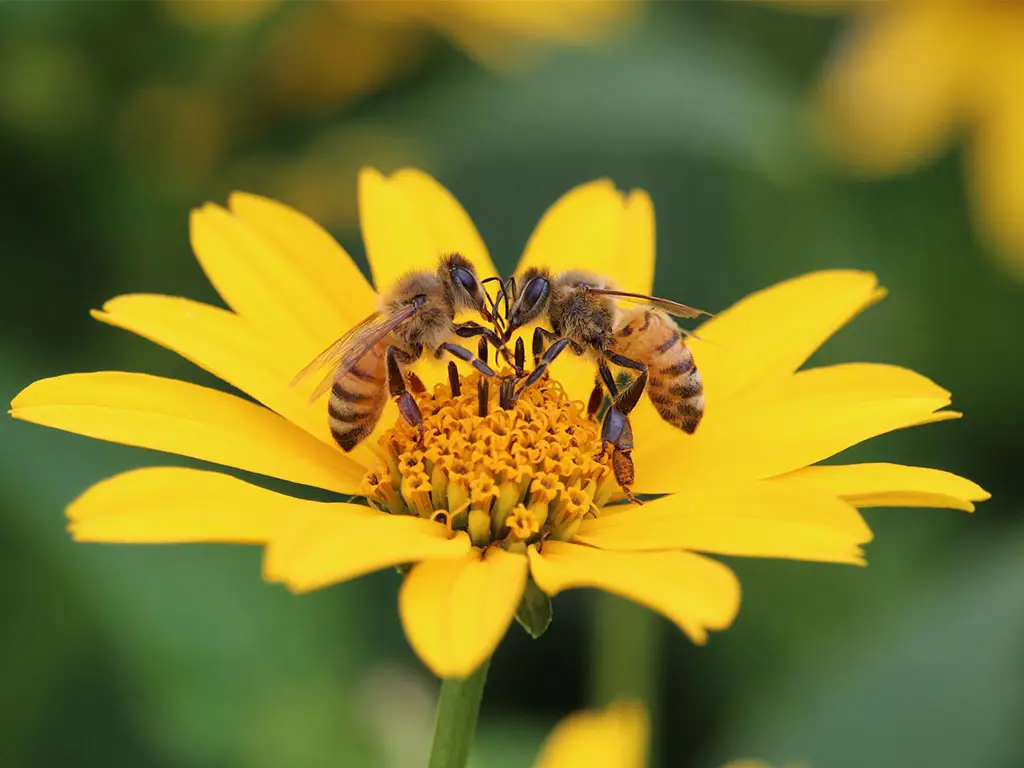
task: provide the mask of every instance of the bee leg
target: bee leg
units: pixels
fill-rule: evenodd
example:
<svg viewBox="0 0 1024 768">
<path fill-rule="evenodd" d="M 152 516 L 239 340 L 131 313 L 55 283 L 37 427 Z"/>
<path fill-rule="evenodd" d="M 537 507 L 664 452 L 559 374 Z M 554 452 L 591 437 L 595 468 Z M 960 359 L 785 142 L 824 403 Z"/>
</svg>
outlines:
<svg viewBox="0 0 1024 768">
<path fill-rule="evenodd" d="M 613 473 L 620 488 L 629 500 L 639 505 L 643 503 L 632 492 L 630 488 L 635 479 L 635 470 L 631 455 L 633 447 L 633 435 L 629 417 L 613 404 L 606 414 L 602 429 L 602 448 L 598 459 L 602 459 L 611 445 L 611 460 Z"/>
<path fill-rule="evenodd" d="M 545 340 L 560 340 L 559 334 L 539 326 L 534 329 L 532 340 L 533 361 L 535 368 L 541 364 L 545 350 Z M 581 350 L 576 352 L 581 355 Z M 578 348 L 574 344 L 574 348 Z"/>
<path fill-rule="evenodd" d="M 473 321 L 456 324 L 454 327 L 455 334 L 462 338 L 472 338 L 477 336 L 481 336 L 486 339 L 488 343 L 496 349 L 500 349 L 504 347 L 504 343 L 495 331 L 479 324 Z"/>
<path fill-rule="evenodd" d="M 408 387 L 414 394 L 424 394 L 426 391 L 426 387 L 422 381 L 414 371 L 408 371 L 406 376 Z"/>
<path fill-rule="evenodd" d="M 419 444 L 423 442 L 424 428 L 422 415 L 413 395 L 407 388 L 399 363 L 399 358 L 403 356 L 403 351 L 393 345 L 387 349 L 386 357 L 387 376 L 390 395 L 395 398 L 401 415 L 410 425 L 419 428 Z M 422 386 L 417 376 L 416 380 Z"/>
<path fill-rule="evenodd" d="M 614 398 L 614 405 L 616 409 L 627 415 L 635 408 L 646 387 L 648 380 L 648 374 L 646 367 L 638 376 L 628 383 L 618 396 Z"/>
<path fill-rule="evenodd" d="M 527 378 L 519 390 L 519 394 L 537 381 L 546 373 L 546 369 L 571 342 L 571 340 L 566 338 L 559 338 L 540 358 L 536 367 Z M 534 340 L 538 338 L 535 332 Z"/>
<path fill-rule="evenodd" d="M 587 406 L 587 415 L 588 419 L 594 419 L 602 406 L 604 399 L 604 392 L 600 378 L 596 379 Z"/>
<path fill-rule="evenodd" d="M 641 372 L 647 372 L 647 366 L 643 363 L 610 351 L 606 352 L 608 360 L 617 365 Z"/>
<path fill-rule="evenodd" d="M 482 374 L 489 377 L 496 376 L 495 372 L 484 362 L 477 357 L 469 350 L 464 347 L 450 343 L 445 343 L 439 348 L 464 361 L 469 362 Z"/>
</svg>

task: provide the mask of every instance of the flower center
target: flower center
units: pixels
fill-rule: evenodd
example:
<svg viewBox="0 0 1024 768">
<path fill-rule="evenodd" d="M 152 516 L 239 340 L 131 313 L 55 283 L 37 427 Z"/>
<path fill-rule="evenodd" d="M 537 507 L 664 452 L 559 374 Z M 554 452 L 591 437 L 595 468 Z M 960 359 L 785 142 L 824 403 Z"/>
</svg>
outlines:
<svg viewBox="0 0 1024 768">
<path fill-rule="evenodd" d="M 422 431 L 401 419 L 381 436 L 379 444 L 384 459 L 366 473 L 361 491 L 373 506 L 392 514 L 411 514 L 436 520 L 456 531 L 467 531 L 475 546 L 500 545 L 511 551 L 524 551 L 527 545 L 542 539 L 570 540 L 586 514 L 595 514 L 618 490 L 607 456 L 600 459 L 600 425 L 586 415 L 583 403 L 569 400 L 559 383 L 548 378 L 534 384 L 509 403 L 514 377 L 506 368 L 495 381 L 477 373 L 436 386 L 433 392 L 415 396 L 423 418 Z"/>
</svg>

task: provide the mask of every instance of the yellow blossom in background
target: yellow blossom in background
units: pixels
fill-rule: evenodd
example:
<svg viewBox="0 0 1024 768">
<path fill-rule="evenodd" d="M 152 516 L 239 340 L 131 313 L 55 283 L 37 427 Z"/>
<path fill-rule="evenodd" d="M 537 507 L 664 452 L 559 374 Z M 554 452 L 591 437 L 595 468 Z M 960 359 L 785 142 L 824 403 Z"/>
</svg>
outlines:
<svg viewBox="0 0 1024 768">
<path fill-rule="evenodd" d="M 508 2 L 483 0 L 333 0 L 295 4 L 264 0 L 237 2 L 230 0 L 168 0 L 165 6 L 171 18 L 193 26 L 221 25 L 242 28 L 276 13 L 278 17 L 270 19 L 265 45 L 255 56 L 255 72 L 266 102 L 278 108 L 299 109 L 335 108 L 359 96 L 375 92 L 413 69 L 429 50 L 432 34 L 447 37 L 488 65 L 509 66 L 538 46 L 555 44 L 590 45 L 613 32 L 617 23 L 631 16 L 639 6 L 639 0 L 546 0 L 542 2 Z"/>
<path fill-rule="evenodd" d="M 739 583 L 730 569 L 701 553 L 863 564 L 862 546 L 872 537 L 857 507 L 889 506 L 947 507 L 969 511 L 989 494 L 965 479 L 938 470 L 891 464 L 815 464 L 867 439 L 900 428 L 955 418 L 947 391 L 912 371 L 889 365 L 861 363 L 797 370 L 830 335 L 883 295 L 873 275 L 850 270 L 807 274 L 752 295 L 703 324 L 690 342 L 704 379 L 707 413 L 695 436 L 663 422 L 645 397 L 632 414 L 637 493 L 663 495 L 640 506 L 624 505 L 606 458 L 598 461 L 600 425 L 587 417 L 584 403 L 593 382 L 594 364 L 566 354 L 510 408 L 474 374 L 446 379 L 437 363 L 416 364 L 429 389 L 417 397 L 425 421 L 423 443 L 389 402 L 374 434 L 347 455 L 335 444 L 328 429 L 326 396 L 309 403 L 312 385 L 288 386 L 297 371 L 326 346 L 377 308 L 380 294 L 408 269 L 433 270 L 441 253 L 461 252 L 485 278 L 496 273 L 487 250 L 468 215 L 450 193 L 425 173 L 405 169 L 387 177 L 369 168 L 359 175 L 360 224 L 375 289 L 330 235 L 302 214 L 268 199 L 236 192 L 226 209 L 210 204 L 192 213 L 191 234 L 195 256 L 230 310 L 170 296 L 131 295 L 114 298 L 93 316 L 172 349 L 253 399 L 142 373 L 106 372 L 64 375 L 35 382 L 12 401 L 13 417 L 105 440 L 163 451 L 367 500 L 367 504 L 311 501 L 271 491 L 217 471 L 161 467 L 126 472 L 89 489 L 68 508 L 71 533 L 79 541 L 150 543 L 214 541 L 265 545 L 264 576 L 301 593 L 391 566 L 409 566 L 398 598 L 402 622 L 412 647 L 438 676 L 464 677 L 491 655 L 518 611 L 567 589 L 595 586 L 662 612 L 697 644 L 731 623 L 739 606 Z M 603 179 L 572 189 L 547 211 L 527 245 L 519 266 L 543 264 L 557 271 L 583 265 L 614 280 L 623 290 L 650 293 L 654 274 L 654 211 L 650 198 L 639 189 L 625 194 Z"/>
<path fill-rule="evenodd" d="M 889 2 L 839 3 L 786 3 L 796 8 L 834 7 L 857 15 L 834 51 L 819 90 L 820 113 L 835 151 L 852 167 L 865 174 L 890 174 L 913 170 L 947 149 L 963 135 L 967 140 L 966 171 L 970 200 L 980 233 L 1024 277 L 1024 94 L 1024 5 L 993 0 L 893 0 Z"/>
<path fill-rule="evenodd" d="M 620 702 L 601 710 L 577 712 L 563 719 L 548 736 L 535 763 L 535 768 L 646 768 L 649 737 L 649 722 L 643 706 L 633 702 Z M 769 764 L 756 760 L 745 759 L 728 763 L 724 768 L 772 768 Z"/>
</svg>

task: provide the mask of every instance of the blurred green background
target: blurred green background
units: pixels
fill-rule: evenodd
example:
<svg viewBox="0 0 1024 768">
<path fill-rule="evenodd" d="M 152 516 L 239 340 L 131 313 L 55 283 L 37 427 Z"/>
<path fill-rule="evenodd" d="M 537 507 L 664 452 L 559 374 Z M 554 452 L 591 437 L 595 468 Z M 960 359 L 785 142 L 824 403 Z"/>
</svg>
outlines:
<svg viewBox="0 0 1024 768">
<path fill-rule="evenodd" d="M 956 149 L 909 176 L 867 183 L 842 176 L 821 151 L 807 97 L 844 20 L 828 15 L 800 16 L 761 4 L 598 2 L 558 9 L 552 3 L 341 3 L 29 2 L 0 4 L 0 240 L 4 277 L 0 380 L 8 399 L 35 378 L 81 370 L 141 370 L 218 386 L 211 377 L 152 344 L 88 320 L 88 311 L 121 292 L 160 292 L 219 302 L 190 254 L 186 218 L 191 208 L 240 188 L 280 199 L 316 217 L 362 260 L 355 214 L 355 174 L 360 165 L 421 167 L 437 176 L 469 209 L 502 270 L 512 267 L 541 212 L 570 186 L 601 176 L 651 192 L 658 213 L 657 293 L 717 310 L 757 288 L 812 269 L 846 267 L 876 270 L 891 296 L 831 341 L 814 361 L 872 360 L 914 367 L 949 388 L 966 418 L 887 436 L 849 452 L 852 458 L 937 466 L 973 478 L 995 495 L 973 518 L 953 511 L 868 510 L 876 535 L 867 570 L 786 562 L 731 561 L 744 584 L 744 605 L 735 626 L 699 649 L 657 618 L 656 764 L 711 767 L 744 756 L 815 766 L 1020 766 L 1024 758 L 1024 524 L 1015 522 L 1022 502 L 1024 346 L 1014 338 L 1024 319 L 1024 294 L 981 246 L 969 222 Z M 301 597 L 261 582 L 256 549 L 211 546 L 131 547 L 73 545 L 64 530 L 63 507 L 88 485 L 119 470 L 170 459 L 5 419 L 0 434 L 0 585 L 0 766 L 290 767 L 339 765 L 397 768 L 422 765 L 430 735 L 436 683 L 408 650 L 394 609 L 398 576 L 389 572 Z M 554 626 L 537 642 L 514 625 L 491 666 L 474 767 L 528 766 L 545 734 L 561 716 L 592 701 L 592 593 L 559 596 Z"/>
</svg>

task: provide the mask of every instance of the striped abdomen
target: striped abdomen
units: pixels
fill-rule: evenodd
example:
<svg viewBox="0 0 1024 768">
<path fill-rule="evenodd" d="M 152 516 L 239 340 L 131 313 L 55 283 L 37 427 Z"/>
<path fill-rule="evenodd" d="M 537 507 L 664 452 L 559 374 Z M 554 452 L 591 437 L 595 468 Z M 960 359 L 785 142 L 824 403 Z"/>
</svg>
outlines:
<svg viewBox="0 0 1024 768">
<path fill-rule="evenodd" d="M 333 437 L 343 450 L 350 451 L 372 432 L 378 421 L 388 396 L 384 358 L 385 344 L 380 344 L 365 355 L 352 370 L 336 379 L 332 386 L 328 402 L 328 422 Z"/>
<path fill-rule="evenodd" d="M 649 376 L 647 390 L 650 400 L 663 419 L 690 434 L 695 431 L 703 416 L 705 404 L 702 381 L 691 352 L 672 318 L 660 310 L 647 308 L 626 316 L 617 328 L 612 346 L 614 352 L 647 365 Z"/>
</svg>

